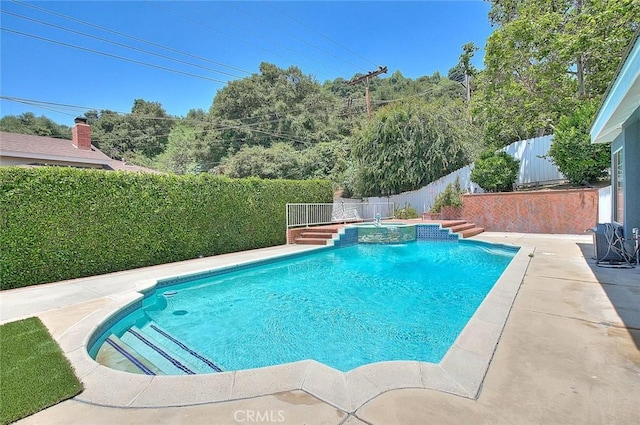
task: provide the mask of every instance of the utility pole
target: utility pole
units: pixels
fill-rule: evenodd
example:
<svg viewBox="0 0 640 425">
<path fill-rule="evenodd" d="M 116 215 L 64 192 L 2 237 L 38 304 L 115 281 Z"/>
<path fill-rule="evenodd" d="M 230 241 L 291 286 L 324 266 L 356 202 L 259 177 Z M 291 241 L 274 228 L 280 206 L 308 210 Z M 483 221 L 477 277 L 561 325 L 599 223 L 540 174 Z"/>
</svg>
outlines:
<svg viewBox="0 0 640 425">
<path fill-rule="evenodd" d="M 349 83 L 350 85 L 354 85 L 360 82 L 365 81 L 365 96 L 367 109 L 368 119 L 371 120 L 371 110 L 369 88 L 369 80 L 374 77 L 383 73 L 387 73 L 388 69 L 386 66 L 380 66 L 378 70 L 370 72 L 360 77 L 352 79 Z"/>
</svg>

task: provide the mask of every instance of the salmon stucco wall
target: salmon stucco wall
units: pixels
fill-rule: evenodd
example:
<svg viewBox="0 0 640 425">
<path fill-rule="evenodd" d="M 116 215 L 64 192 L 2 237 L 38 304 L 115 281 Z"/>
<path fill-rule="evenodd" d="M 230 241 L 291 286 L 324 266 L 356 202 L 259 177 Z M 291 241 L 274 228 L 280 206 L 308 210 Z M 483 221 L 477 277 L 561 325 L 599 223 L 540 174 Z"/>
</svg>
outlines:
<svg viewBox="0 0 640 425">
<path fill-rule="evenodd" d="M 463 196 L 462 218 L 472 222 L 488 231 L 563 234 L 583 234 L 587 228 L 594 227 L 597 222 L 598 212 L 598 189 L 576 189 L 574 190 L 563 190 L 528 192 L 471 194 Z"/>
</svg>

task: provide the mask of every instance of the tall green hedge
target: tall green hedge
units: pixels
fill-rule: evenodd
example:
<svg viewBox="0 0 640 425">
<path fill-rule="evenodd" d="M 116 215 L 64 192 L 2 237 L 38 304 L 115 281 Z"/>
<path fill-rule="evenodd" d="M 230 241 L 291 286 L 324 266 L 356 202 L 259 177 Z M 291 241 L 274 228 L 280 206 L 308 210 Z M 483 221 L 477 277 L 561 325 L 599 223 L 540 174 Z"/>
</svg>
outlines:
<svg viewBox="0 0 640 425">
<path fill-rule="evenodd" d="M 210 175 L 186 176 L 142 174 L 52 167 L 32 169 L 1 167 L 0 172 L 0 289 L 7 289 L 195 258 L 281 244 L 285 242 L 285 203 L 333 201 L 331 182 L 246 179 L 229 179 Z"/>
</svg>

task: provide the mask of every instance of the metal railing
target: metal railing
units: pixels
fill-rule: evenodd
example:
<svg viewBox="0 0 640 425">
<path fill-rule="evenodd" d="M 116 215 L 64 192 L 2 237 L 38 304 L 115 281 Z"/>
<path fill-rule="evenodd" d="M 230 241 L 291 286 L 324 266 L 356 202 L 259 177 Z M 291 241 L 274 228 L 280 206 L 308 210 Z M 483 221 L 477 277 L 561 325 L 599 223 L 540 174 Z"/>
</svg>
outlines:
<svg viewBox="0 0 640 425">
<path fill-rule="evenodd" d="M 394 217 L 395 207 L 394 202 L 380 203 L 359 203 L 340 202 L 336 203 L 310 203 L 286 204 L 287 243 L 290 243 L 289 238 L 289 229 L 296 227 L 308 227 L 313 225 L 332 224 L 374 220 L 377 214 L 380 214 L 380 219 L 389 219 Z"/>
</svg>

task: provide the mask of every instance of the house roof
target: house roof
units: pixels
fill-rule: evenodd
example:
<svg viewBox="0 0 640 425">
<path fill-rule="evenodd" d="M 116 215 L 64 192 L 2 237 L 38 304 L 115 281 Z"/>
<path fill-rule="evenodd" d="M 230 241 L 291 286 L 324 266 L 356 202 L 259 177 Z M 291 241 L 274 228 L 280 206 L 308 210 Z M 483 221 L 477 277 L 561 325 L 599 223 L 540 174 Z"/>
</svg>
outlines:
<svg viewBox="0 0 640 425">
<path fill-rule="evenodd" d="M 60 161 L 84 163 L 107 165 L 114 160 L 93 146 L 90 150 L 79 149 L 73 145 L 72 140 L 4 132 L 0 132 L 0 154 L 3 156 L 26 157 L 41 160 L 55 160 Z"/>
<path fill-rule="evenodd" d="M 100 165 L 115 170 L 141 172 L 158 173 L 158 171 L 134 165 L 128 164 L 122 161 L 114 160 L 92 145 L 91 150 L 79 149 L 73 145 L 72 140 L 48 137 L 5 132 L 0 132 L 0 156 L 28 158 L 38 162 L 45 161 L 59 161 L 71 163 Z"/>
<path fill-rule="evenodd" d="M 621 133 L 623 124 L 633 116 L 639 115 L 640 105 L 640 28 L 635 34 L 610 86 L 607 91 L 590 131 L 592 143 L 608 142 L 612 141 Z"/>
</svg>

